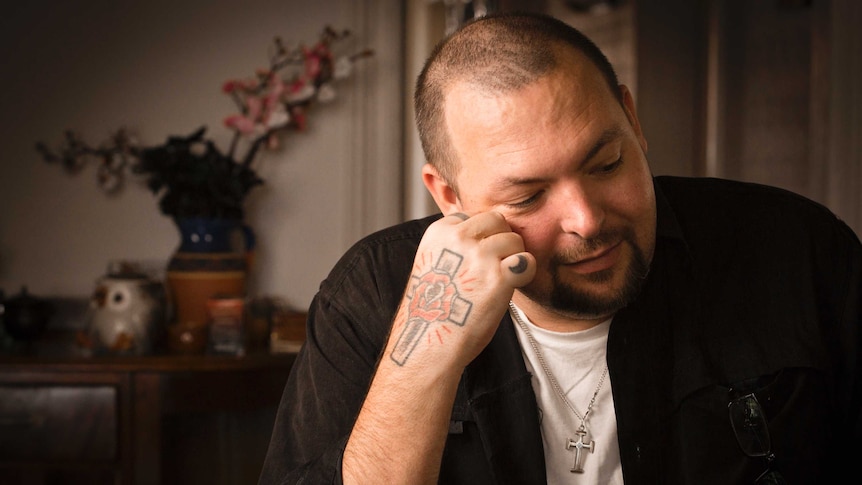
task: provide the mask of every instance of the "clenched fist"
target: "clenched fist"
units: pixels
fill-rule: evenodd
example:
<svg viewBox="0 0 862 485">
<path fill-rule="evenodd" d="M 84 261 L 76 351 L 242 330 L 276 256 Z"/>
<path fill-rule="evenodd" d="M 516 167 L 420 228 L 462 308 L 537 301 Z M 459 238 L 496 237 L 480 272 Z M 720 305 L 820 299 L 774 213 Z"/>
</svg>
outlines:
<svg viewBox="0 0 862 485">
<path fill-rule="evenodd" d="M 388 350 L 389 358 L 400 366 L 407 365 L 409 361 L 429 358 L 447 360 L 460 366 L 466 366 L 490 341 L 515 289 L 529 283 L 535 275 L 536 267 L 535 257 L 525 251 L 522 238 L 513 232 L 503 216 L 495 212 L 484 212 L 469 217 L 461 213 L 451 214 L 437 221 L 428 228 L 420 243 L 404 299 L 395 320 Z"/>
</svg>

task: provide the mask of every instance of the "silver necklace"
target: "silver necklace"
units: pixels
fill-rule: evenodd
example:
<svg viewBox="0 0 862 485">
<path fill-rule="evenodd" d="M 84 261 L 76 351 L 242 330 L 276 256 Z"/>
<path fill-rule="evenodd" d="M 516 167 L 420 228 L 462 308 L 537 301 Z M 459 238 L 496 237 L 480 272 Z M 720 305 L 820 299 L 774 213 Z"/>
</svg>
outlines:
<svg viewBox="0 0 862 485">
<path fill-rule="evenodd" d="M 584 473 L 582 461 L 584 449 L 594 454 L 595 442 L 591 439 L 588 444 L 584 440 L 588 433 L 586 421 L 591 412 L 597 397 L 604 383 L 608 373 L 608 369 L 606 365 L 586 410 L 582 416 L 569 401 L 561 387 L 551 372 L 536 341 L 526 323 L 522 320 L 514 303 L 510 301 L 509 306 L 512 314 L 516 322 L 526 335 L 546 376 L 559 397 L 568 408 L 581 422 L 576 432 L 579 440 L 575 441 L 571 438 L 567 439 L 566 450 L 575 450 L 574 464 L 569 471 L 573 473 Z"/>
</svg>

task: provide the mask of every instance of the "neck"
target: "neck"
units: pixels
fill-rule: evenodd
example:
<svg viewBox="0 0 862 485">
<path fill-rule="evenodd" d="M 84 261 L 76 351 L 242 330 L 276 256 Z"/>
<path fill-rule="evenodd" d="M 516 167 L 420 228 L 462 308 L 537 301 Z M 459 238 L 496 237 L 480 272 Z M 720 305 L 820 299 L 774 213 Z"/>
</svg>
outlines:
<svg viewBox="0 0 862 485">
<path fill-rule="evenodd" d="M 584 316 L 564 312 L 560 312 L 539 304 L 517 291 L 516 291 L 511 300 L 523 311 L 533 324 L 546 330 L 557 332 L 572 332 L 590 329 L 612 317 L 612 314 L 597 316 Z"/>
</svg>

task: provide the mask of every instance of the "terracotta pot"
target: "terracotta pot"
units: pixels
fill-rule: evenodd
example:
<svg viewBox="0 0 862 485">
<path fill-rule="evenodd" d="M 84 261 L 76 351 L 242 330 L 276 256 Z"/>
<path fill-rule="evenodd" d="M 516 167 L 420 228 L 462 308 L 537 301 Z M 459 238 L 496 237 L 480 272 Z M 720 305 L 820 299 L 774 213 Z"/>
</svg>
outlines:
<svg viewBox="0 0 862 485">
<path fill-rule="evenodd" d="M 176 220 L 182 238 L 179 248 L 171 257 L 166 274 L 166 279 L 173 310 L 173 324 L 188 327 L 207 327 L 211 318 L 207 309 L 207 301 L 216 297 L 245 297 L 247 289 L 247 277 L 254 245 L 254 237 L 250 229 L 239 221 L 197 218 Z"/>
<path fill-rule="evenodd" d="M 174 323 L 195 326 L 206 326 L 210 319 L 206 303 L 210 298 L 226 296 L 242 296 L 246 294 L 247 273 L 245 256 L 237 253 L 215 253 L 203 254 L 178 252 L 172 256 L 167 273 L 167 280 L 174 308 Z"/>
</svg>

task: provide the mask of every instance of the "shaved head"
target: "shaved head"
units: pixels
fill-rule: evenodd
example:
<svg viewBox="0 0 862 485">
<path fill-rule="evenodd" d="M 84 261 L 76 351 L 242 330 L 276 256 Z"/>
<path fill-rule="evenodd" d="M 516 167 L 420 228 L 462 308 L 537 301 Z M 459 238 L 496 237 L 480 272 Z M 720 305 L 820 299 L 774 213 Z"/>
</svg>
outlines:
<svg viewBox="0 0 862 485">
<path fill-rule="evenodd" d="M 499 14 L 479 18 L 467 24 L 436 46 L 417 80 L 414 98 L 416 122 L 426 159 L 454 189 L 459 163 L 451 149 L 445 117 L 445 101 L 450 87 L 457 83 L 465 83 L 496 94 L 517 90 L 532 83 L 556 69 L 561 61 L 560 49 L 573 49 L 581 53 L 600 71 L 612 93 L 620 100 L 617 76 L 607 59 L 594 43 L 573 27 L 549 16 L 534 14 Z"/>
</svg>

